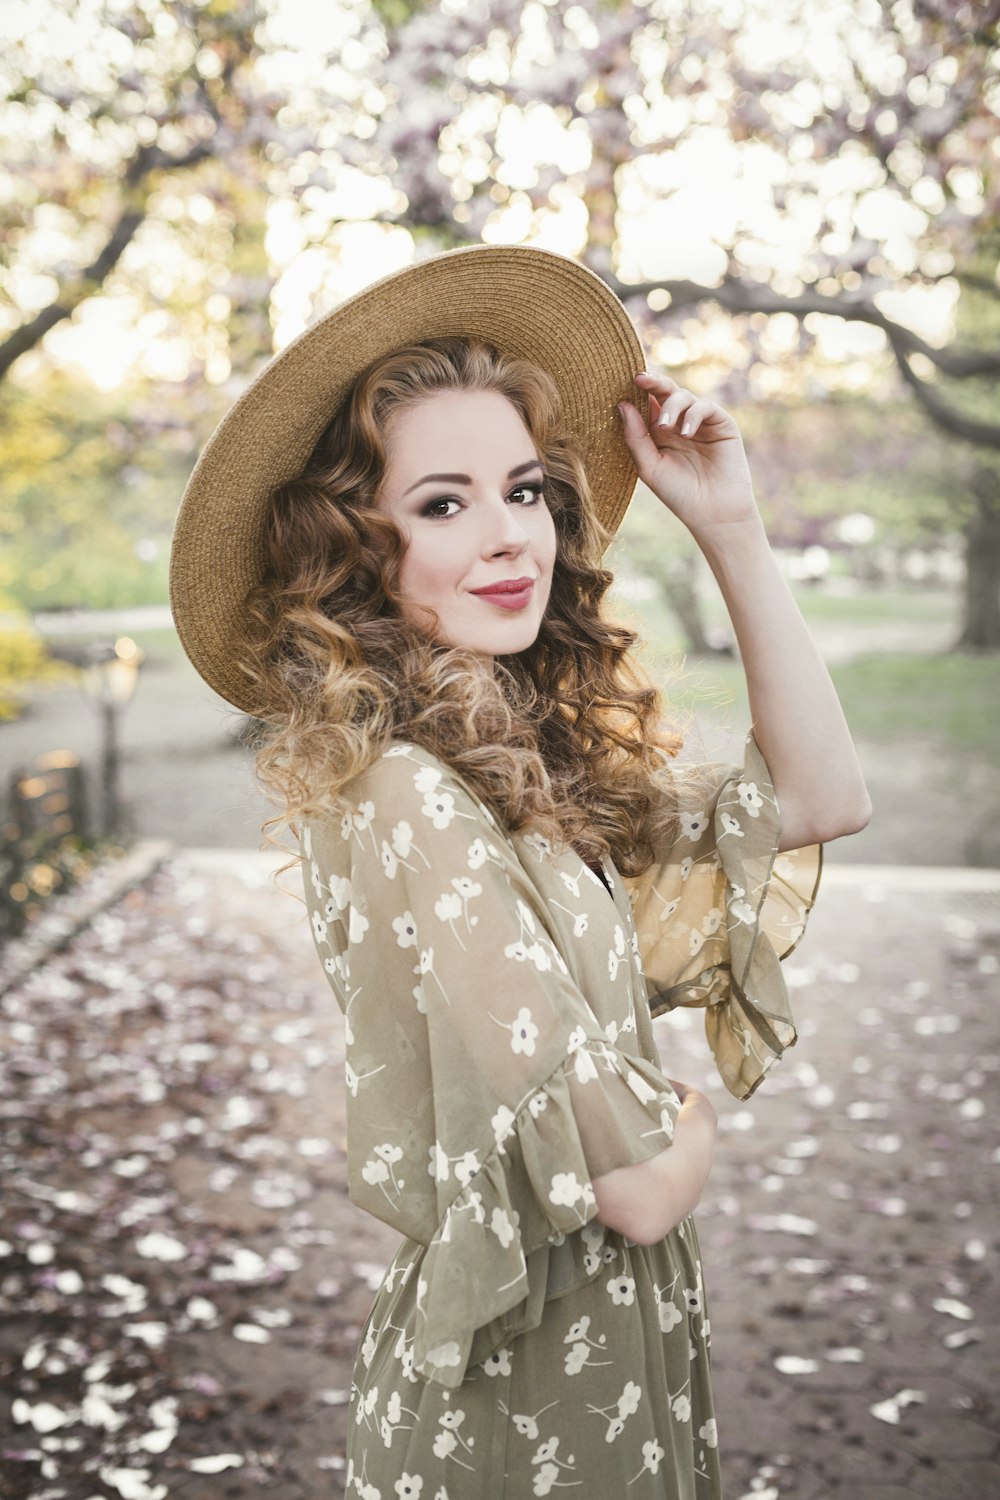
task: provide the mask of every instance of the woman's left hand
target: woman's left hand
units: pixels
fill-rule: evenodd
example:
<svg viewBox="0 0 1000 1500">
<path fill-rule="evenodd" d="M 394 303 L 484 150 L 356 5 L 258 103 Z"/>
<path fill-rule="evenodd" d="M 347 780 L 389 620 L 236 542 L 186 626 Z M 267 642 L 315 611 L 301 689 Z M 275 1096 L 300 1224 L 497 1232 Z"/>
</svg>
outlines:
<svg viewBox="0 0 1000 1500">
<path fill-rule="evenodd" d="M 630 402 L 620 403 L 624 436 L 641 479 L 696 537 L 709 534 L 714 528 L 761 522 L 740 432 L 733 418 L 717 404 L 696 396 L 669 377 L 640 372 L 635 381 L 649 396 L 649 426 Z"/>
</svg>

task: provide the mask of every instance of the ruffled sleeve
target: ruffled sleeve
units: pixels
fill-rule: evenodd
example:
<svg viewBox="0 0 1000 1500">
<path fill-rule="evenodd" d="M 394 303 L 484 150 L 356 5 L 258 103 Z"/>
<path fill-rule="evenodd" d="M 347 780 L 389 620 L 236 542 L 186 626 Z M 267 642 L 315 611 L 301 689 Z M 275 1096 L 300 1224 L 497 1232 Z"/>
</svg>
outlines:
<svg viewBox="0 0 1000 1500">
<path fill-rule="evenodd" d="M 706 1035 L 721 1076 L 729 1091 L 739 1099 L 749 1098 L 797 1035 L 780 962 L 797 946 L 818 893 L 824 850 L 820 843 L 778 853 L 782 820 L 767 766 L 752 731 L 747 736 L 743 765 L 715 765 L 663 771 L 664 792 L 678 807 L 678 827 L 646 873 L 627 880 L 652 1015 L 681 1006 L 706 1007 Z"/>
<path fill-rule="evenodd" d="M 641 1054 L 634 1032 L 609 1041 L 559 951 L 542 898 L 492 815 L 443 764 L 417 746 L 396 746 L 351 786 L 352 808 L 340 818 L 312 822 L 305 831 L 314 936 L 348 1020 L 348 1174 L 351 1199 L 427 1245 L 418 1263 L 413 1371 L 425 1380 L 456 1388 L 471 1362 L 484 1360 L 511 1335 L 538 1324 L 542 1302 L 599 1273 L 604 1230 L 566 1240 L 597 1217 L 592 1178 L 654 1156 L 671 1145 L 680 1100 L 668 1079 Z"/>
</svg>

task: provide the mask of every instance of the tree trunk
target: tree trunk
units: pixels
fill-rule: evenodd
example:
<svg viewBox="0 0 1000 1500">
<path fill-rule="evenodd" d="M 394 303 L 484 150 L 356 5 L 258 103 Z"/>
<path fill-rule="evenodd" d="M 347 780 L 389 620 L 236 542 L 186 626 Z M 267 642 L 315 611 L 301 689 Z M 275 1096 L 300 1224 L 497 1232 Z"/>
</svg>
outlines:
<svg viewBox="0 0 1000 1500">
<path fill-rule="evenodd" d="M 973 472 L 969 487 L 976 503 L 976 509 L 967 526 L 965 540 L 966 574 L 963 626 L 955 648 L 970 651 L 1000 651 L 1000 476 L 990 467 L 983 465 Z"/>
</svg>

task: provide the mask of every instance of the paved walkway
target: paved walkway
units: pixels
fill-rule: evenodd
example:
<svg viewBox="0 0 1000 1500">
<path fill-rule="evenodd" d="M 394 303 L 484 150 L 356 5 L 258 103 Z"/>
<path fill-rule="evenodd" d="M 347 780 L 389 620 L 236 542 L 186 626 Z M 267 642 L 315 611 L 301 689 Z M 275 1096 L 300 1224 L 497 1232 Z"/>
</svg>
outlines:
<svg viewBox="0 0 1000 1500">
<path fill-rule="evenodd" d="M 342 1494 L 347 1392 L 359 1331 L 398 1237 L 351 1206 L 345 1195 L 343 1032 L 297 901 L 274 893 L 267 855 L 182 851 L 101 915 L 0 1000 L 0 1113 L 5 1141 L 0 1219 L 0 1494 L 11 1499 L 248 1500 L 264 1487 L 282 1500 L 321 1500 Z M 715 1167 L 697 1215 L 712 1324 L 720 1441 L 729 1500 L 988 1500 L 1000 1490 L 1000 1371 L 997 1350 L 998 1269 L 1000 873 L 830 864 L 809 932 L 785 965 L 801 1037 L 751 1102 L 740 1105 L 709 1072 L 699 1013 L 683 1012 L 655 1023 L 666 1071 L 710 1090 L 721 1119 Z"/>
</svg>

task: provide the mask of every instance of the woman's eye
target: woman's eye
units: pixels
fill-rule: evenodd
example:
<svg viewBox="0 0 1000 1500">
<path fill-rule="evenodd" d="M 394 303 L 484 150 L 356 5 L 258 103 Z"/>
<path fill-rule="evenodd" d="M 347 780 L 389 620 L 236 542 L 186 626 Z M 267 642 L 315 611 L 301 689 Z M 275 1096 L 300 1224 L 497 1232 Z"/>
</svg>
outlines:
<svg viewBox="0 0 1000 1500">
<path fill-rule="evenodd" d="M 459 503 L 455 498 L 443 497 L 430 501 L 421 511 L 421 515 L 433 518 L 445 518 L 455 512 L 445 512 L 436 508 L 438 507 L 452 505 L 459 505 Z"/>
<path fill-rule="evenodd" d="M 511 494 L 526 494 L 532 497 L 524 504 L 536 504 L 543 498 L 543 485 L 539 483 L 529 483 L 531 484 L 519 485 Z"/>
</svg>

